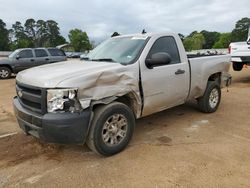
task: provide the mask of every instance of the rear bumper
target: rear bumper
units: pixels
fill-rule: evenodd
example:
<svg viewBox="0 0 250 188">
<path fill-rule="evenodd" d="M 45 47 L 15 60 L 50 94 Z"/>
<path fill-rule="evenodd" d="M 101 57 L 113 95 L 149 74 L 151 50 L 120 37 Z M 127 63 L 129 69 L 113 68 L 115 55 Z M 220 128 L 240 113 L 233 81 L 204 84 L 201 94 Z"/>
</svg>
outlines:
<svg viewBox="0 0 250 188">
<path fill-rule="evenodd" d="M 32 135 L 38 138 L 47 142 L 56 143 L 67 144 L 80 143 L 84 143 L 88 134 L 90 117 L 91 117 L 91 110 L 85 110 L 79 113 L 48 113 L 44 115 L 37 114 L 22 107 L 17 98 L 15 97 L 13 102 L 15 114 L 19 124 L 20 128 L 27 134 Z"/>
<path fill-rule="evenodd" d="M 231 59 L 232 63 L 233 62 L 245 63 L 250 64 L 250 56 L 232 56 Z"/>
</svg>

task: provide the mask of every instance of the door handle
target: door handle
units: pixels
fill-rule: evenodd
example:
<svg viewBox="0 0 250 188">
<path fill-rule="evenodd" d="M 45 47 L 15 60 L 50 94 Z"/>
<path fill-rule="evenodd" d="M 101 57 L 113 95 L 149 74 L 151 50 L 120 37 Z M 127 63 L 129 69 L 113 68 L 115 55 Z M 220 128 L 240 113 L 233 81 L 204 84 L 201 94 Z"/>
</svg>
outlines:
<svg viewBox="0 0 250 188">
<path fill-rule="evenodd" d="M 34 62 L 34 59 L 29 60 L 32 62 Z"/>
<path fill-rule="evenodd" d="M 185 72 L 185 70 L 179 69 L 174 73 L 177 75 L 186 73 Z"/>
<path fill-rule="evenodd" d="M 48 58 L 44 59 L 47 61 L 50 59 Z"/>
</svg>

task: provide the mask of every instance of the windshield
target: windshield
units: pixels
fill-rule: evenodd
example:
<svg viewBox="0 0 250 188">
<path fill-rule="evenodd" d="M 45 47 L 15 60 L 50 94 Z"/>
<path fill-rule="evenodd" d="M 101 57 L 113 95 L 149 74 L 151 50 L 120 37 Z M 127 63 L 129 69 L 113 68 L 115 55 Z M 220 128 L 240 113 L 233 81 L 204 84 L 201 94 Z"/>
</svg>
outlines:
<svg viewBox="0 0 250 188">
<path fill-rule="evenodd" d="M 89 53 L 85 59 L 91 60 L 94 61 L 102 61 L 115 62 L 123 64 L 128 64 L 134 61 L 139 54 L 143 48 L 146 42 L 147 37 L 142 36 L 144 37 L 117 37 L 109 39 L 104 42 L 97 47 Z"/>
<path fill-rule="evenodd" d="M 9 57 L 10 58 L 15 58 L 17 54 L 18 54 L 20 50 L 16 50 L 10 54 Z"/>
</svg>

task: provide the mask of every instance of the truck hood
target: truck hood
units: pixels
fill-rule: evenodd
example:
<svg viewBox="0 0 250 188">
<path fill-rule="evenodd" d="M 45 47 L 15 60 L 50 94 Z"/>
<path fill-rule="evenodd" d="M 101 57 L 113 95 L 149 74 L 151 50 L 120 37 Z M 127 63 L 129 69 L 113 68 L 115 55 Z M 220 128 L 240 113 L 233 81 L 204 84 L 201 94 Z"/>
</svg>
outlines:
<svg viewBox="0 0 250 188">
<path fill-rule="evenodd" d="M 80 78 L 81 82 L 85 82 L 85 79 L 88 79 L 93 76 L 98 76 L 98 74 L 108 71 L 116 72 L 119 69 L 124 69 L 125 66 L 117 63 L 105 62 L 83 61 L 75 60 L 70 61 L 62 62 L 48 65 L 40 66 L 22 71 L 17 75 L 16 79 L 18 82 L 33 86 L 44 88 L 68 87 L 72 87 L 72 86 L 76 87 L 76 84 L 78 84 L 77 87 L 81 87 L 82 83 L 78 83 L 76 83 L 75 79 L 79 80 Z"/>
<path fill-rule="evenodd" d="M 17 74 L 16 80 L 21 83 L 42 88 L 77 88 L 78 92 L 77 96 L 84 109 L 90 104 L 90 101 L 109 100 L 113 100 L 118 97 L 124 95 L 129 94 L 138 105 L 135 105 L 137 109 L 137 115 L 139 118 L 140 110 L 140 103 L 141 105 L 139 86 L 139 67 L 137 63 L 125 66 L 118 63 L 86 61 L 87 62 L 79 61 L 70 61 L 58 63 L 32 68 L 21 72 Z M 105 103 L 104 101 L 101 102 Z"/>
</svg>

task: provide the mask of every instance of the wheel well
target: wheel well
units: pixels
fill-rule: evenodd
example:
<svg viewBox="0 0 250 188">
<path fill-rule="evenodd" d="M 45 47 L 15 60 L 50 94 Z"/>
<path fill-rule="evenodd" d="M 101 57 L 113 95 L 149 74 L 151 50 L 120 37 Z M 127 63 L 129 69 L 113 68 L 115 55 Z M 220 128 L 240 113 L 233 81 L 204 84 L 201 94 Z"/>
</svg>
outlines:
<svg viewBox="0 0 250 188">
<path fill-rule="evenodd" d="M 212 74 L 208 79 L 208 81 L 217 81 L 220 85 L 221 83 L 221 72 L 217 72 L 219 73 Z"/>
<path fill-rule="evenodd" d="M 98 107 L 102 105 L 105 105 L 115 101 L 118 102 L 122 103 L 126 105 L 131 109 L 135 116 L 136 117 L 138 112 L 137 108 L 138 106 L 133 94 L 127 93 L 129 94 L 124 95 L 113 100 L 110 100 L 106 102 L 101 102 L 93 105 L 92 108 L 93 111 Z"/>
<path fill-rule="evenodd" d="M 13 74 L 13 70 L 10 65 L 0 65 L 0 67 L 6 67 L 10 69 Z"/>
</svg>

